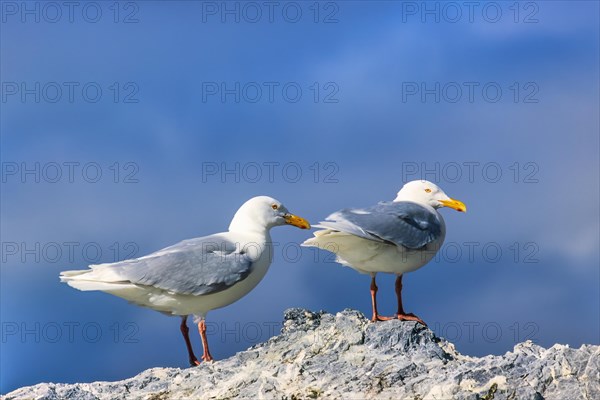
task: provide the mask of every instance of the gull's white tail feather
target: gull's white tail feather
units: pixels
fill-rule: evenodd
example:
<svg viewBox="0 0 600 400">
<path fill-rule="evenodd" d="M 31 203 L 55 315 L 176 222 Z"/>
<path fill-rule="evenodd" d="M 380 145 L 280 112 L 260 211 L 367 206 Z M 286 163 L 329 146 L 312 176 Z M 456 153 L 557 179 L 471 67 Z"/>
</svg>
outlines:
<svg viewBox="0 0 600 400">
<path fill-rule="evenodd" d="M 124 286 L 131 285 L 129 282 L 123 280 L 123 279 L 118 273 L 116 269 L 109 264 L 100 264 L 90 266 L 90 269 L 84 270 L 79 270 L 61 271 L 60 276 L 61 282 L 65 282 L 70 286 L 83 291 L 88 291 L 97 290 L 104 291 L 124 288 Z"/>
<path fill-rule="evenodd" d="M 83 280 L 78 280 L 68 279 L 63 281 L 72 287 L 82 291 L 108 291 L 123 290 L 127 288 L 134 287 L 134 285 L 126 283 L 111 283 L 95 281 Z"/>
<path fill-rule="evenodd" d="M 78 270 L 62 271 L 60 274 L 61 282 L 64 282 L 74 276 L 76 276 L 88 273 L 91 270 L 87 269 L 89 270 Z"/>
</svg>

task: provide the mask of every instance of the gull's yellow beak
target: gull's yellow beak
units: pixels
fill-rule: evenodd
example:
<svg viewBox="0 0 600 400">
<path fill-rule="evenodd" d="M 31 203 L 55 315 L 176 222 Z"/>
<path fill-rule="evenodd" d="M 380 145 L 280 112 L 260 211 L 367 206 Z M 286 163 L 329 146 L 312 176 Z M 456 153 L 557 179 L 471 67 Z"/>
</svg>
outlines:
<svg viewBox="0 0 600 400">
<path fill-rule="evenodd" d="M 287 224 L 289 224 L 297 227 L 301 229 L 310 229 L 310 225 L 308 221 L 305 219 L 301 217 L 291 214 L 286 214 L 284 217 Z"/>
<path fill-rule="evenodd" d="M 456 210 L 460 212 L 466 212 L 467 209 L 465 204 L 462 202 L 458 200 L 454 199 L 450 199 L 448 200 L 439 200 L 439 201 L 443 206 L 451 208 Z"/>
</svg>

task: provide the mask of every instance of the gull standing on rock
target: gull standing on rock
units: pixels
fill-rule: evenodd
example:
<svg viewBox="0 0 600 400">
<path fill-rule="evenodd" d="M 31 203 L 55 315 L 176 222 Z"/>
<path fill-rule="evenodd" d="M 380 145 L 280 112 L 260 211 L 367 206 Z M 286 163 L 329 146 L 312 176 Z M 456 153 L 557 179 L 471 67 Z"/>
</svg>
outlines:
<svg viewBox="0 0 600 400">
<path fill-rule="evenodd" d="M 401 295 L 402 289 L 402 278 L 404 273 L 411 272 L 427 264 L 439 250 L 445 238 L 445 224 L 441 214 L 436 209 L 443 207 L 449 207 L 461 212 L 466 212 L 466 204 L 448 197 L 436 184 L 423 180 L 407 182 L 392 202 L 383 202 L 369 208 L 357 209 L 343 209 L 328 216 L 326 220 L 315 226 L 322 229 L 314 233 L 314 237 L 305 241 L 302 245 L 317 247 L 335 253 L 337 257 L 336 261 L 359 272 L 371 275 L 372 322 L 392 319 L 378 315 L 376 296 L 377 288 L 375 279 L 377 272 L 397 274 L 395 288 L 398 304 L 398 309 L 395 318 L 419 322 L 426 325 L 420 318 L 413 314 L 404 312 Z"/>
<path fill-rule="evenodd" d="M 202 359 L 206 361 L 213 360 L 208 347 L 205 319 L 208 311 L 226 306 L 240 299 L 252 290 L 265 275 L 272 261 L 273 250 L 269 232 L 272 227 L 288 224 L 304 229 L 310 228 L 308 221 L 292 214 L 278 201 L 268 196 L 258 196 L 245 202 L 236 213 L 227 232 L 187 240 L 145 256 L 139 258 L 113 263 L 93 265 L 88 270 L 65 271 L 60 274 L 60 280 L 75 288 L 83 291 L 100 290 L 125 299 L 135 304 L 168 314 L 182 316 L 181 329 L 186 345 L 191 366 L 200 364 L 193 352 L 188 333 L 187 316 L 193 315 L 201 336 L 204 353 Z"/>
</svg>

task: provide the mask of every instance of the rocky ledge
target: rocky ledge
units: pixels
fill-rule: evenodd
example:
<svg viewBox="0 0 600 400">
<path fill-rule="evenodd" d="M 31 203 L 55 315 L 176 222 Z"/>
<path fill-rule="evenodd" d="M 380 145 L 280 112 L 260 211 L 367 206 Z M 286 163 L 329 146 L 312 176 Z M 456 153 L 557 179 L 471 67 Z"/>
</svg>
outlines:
<svg viewBox="0 0 600 400">
<path fill-rule="evenodd" d="M 261 399 L 467 399 L 471 400 L 512 399 L 519 400 L 532 399 L 600 399 L 600 346 L 584 345 L 579 349 L 557 344 L 547 350 L 530 342 L 521 343 L 503 356 L 470 357 L 458 353 L 452 344 L 421 325 L 412 322 L 390 321 L 372 324 L 358 311 L 346 310 L 334 315 L 323 312 L 314 313 L 303 309 L 291 309 L 285 312 L 282 334 L 227 359 L 187 369 L 167 368 L 152 368 L 124 381 L 69 384 L 44 383 L 19 389 L 2 397 L 9 399 L 162 399 L 229 399 L 234 398 Z"/>
</svg>

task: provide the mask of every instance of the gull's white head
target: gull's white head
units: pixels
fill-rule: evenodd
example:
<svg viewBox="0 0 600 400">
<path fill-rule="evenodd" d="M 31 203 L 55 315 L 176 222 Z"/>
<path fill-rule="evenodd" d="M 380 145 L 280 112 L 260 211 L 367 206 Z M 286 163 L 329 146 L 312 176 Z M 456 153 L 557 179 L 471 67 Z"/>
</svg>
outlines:
<svg viewBox="0 0 600 400">
<path fill-rule="evenodd" d="M 276 226 L 288 224 L 304 229 L 309 229 L 310 225 L 307 220 L 298 216 L 291 214 L 281 202 L 273 198 L 266 196 L 257 196 L 245 202 L 237 211 L 229 227 L 229 231 L 264 231 Z"/>
<path fill-rule="evenodd" d="M 393 201 L 409 201 L 421 204 L 425 204 L 437 209 L 443 207 L 448 207 L 456 210 L 460 212 L 466 212 L 466 207 L 464 203 L 458 200 L 453 199 L 446 195 L 443 190 L 433 183 L 425 180 L 415 180 L 405 184 L 398 193 L 396 199 Z"/>
</svg>

